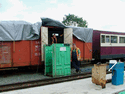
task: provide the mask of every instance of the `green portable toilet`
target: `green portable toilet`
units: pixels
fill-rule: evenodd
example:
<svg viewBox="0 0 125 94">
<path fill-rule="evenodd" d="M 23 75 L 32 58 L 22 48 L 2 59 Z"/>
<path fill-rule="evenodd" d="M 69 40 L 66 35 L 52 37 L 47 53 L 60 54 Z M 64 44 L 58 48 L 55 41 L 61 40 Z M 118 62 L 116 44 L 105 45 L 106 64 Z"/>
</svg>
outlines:
<svg viewBox="0 0 125 94">
<path fill-rule="evenodd" d="M 52 47 L 52 73 L 53 77 L 64 76 L 70 75 L 71 74 L 70 57 L 71 59 L 70 54 L 70 45 L 68 44 L 53 44 Z"/>
<path fill-rule="evenodd" d="M 52 75 L 52 45 L 44 45 L 44 54 L 45 66 L 44 75 Z"/>
<path fill-rule="evenodd" d="M 71 74 L 70 54 L 70 45 L 68 44 L 52 44 L 51 46 L 47 45 L 44 45 L 44 53 L 45 65 L 45 69 L 44 74 L 46 75 L 50 75 L 54 77 L 66 76 Z"/>
</svg>

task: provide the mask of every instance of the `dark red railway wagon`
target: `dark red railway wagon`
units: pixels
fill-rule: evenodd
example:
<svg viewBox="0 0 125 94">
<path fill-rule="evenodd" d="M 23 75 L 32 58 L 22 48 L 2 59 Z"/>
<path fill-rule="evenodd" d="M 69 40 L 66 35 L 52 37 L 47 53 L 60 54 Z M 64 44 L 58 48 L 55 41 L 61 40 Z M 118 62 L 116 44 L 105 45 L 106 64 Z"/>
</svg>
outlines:
<svg viewBox="0 0 125 94">
<path fill-rule="evenodd" d="M 41 50 L 40 52 L 41 45 L 41 41 L 39 40 L 27 41 L 21 40 L 23 41 L 9 42 L 0 42 L 0 68 L 15 67 L 25 66 L 29 66 L 40 65 L 41 63 L 41 52 L 40 54 Z"/>
<path fill-rule="evenodd" d="M 93 58 L 97 59 L 95 60 L 99 60 L 114 59 L 120 59 L 125 57 L 125 33 L 115 32 L 101 31 L 97 30 L 93 30 L 93 41 L 92 45 L 93 51 Z"/>
<path fill-rule="evenodd" d="M 74 42 L 79 49 L 80 49 L 81 53 L 81 60 L 92 60 L 92 43 L 91 42 L 87 43 L 82 41 L 78 39 L 74 36 L 73 37 L 73 44 Z"/>
<path fill-rule="evenodd" d="M 70 44 L 72 47 L 72 43 L 76 43 L 76 46 L 81 49 L 81 54 L 82 60 L 91 60 L 92 58 L 92 36 L 93 30 L 88 28 L 76 27 L 67 27 L 61 24 L 60 22 L 49 19 L 44 19 L 42 22 L 42 24 L 40 23 L 33 24 L 22 21 L 9 21 L 1 22 L 0 25 L 0 64 L 0 68 L 17 67 L 26 66 L 34 66 L 43 64 L 44 60 L 44 51 L 43 46 L 49 44 L 53 43 L 52 42 L 51 38 L 53 34 L 56 34 L 58 39 L 58 43 Z M 61 38 L 60 35 L 63 35 Z"/>
</svg>

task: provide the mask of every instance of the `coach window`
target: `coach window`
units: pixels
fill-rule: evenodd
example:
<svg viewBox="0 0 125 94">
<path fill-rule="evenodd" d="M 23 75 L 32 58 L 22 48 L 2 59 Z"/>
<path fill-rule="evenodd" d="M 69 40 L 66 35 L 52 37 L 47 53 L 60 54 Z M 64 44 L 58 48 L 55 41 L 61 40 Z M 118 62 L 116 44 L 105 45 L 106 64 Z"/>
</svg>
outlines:
<svg viewBox="0 0 125 94">
<path fill-rule="evenodd" d="M 119 42 L 120 43 L 125 43 L 125 37 L 120 37 Z"/>
<path fill-rule="evenodd" d="M 108 36 L 106 36 L 106 43 L 110 43 L 110 37 Z"/>
<path fill-rule="evenodd" d="M 105 35 L 101 35 L 101 43 L 105 43 Z"/>
<path fill-rule="evenodd" d="M 117 43 L 117 36 L 111 36 L 111 43 Z"/>
</svg>

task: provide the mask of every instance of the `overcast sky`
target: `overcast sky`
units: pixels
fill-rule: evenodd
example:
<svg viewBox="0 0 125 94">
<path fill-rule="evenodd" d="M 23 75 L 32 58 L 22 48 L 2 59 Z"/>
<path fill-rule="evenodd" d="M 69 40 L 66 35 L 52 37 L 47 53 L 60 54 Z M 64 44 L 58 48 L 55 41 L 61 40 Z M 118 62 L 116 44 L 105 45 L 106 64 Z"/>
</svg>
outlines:
<svg viewBox="0 0 125 94">
<path fill-rule="evenodd" d="M 125 32 L 125 0 L 0 0 L 0 21 L 5 20 L 22 20 L 27 21 L 33 23 L 40 21 L 40 17 L 46 17 L 61 21 L 63 20 L 64 15 L 70 14 L 74 14 L 85 19 L 88 23 L 88 27 L 91 28 L 95 29 L 100 30 L 112 31 Z"/>
</svg>

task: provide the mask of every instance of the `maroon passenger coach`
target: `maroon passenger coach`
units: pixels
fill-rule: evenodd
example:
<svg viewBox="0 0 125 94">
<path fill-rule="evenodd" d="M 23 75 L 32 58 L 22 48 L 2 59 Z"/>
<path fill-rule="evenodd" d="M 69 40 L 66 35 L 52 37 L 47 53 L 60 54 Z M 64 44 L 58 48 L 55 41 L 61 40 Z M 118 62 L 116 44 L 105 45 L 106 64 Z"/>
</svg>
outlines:
<svg viewBox="0 0 125 94">
<path fill-rule="evenodd" d="M 102 60 L 117 59 L 123 59 L 125 56 L 125 33 L 117 32 L 101 31 L 97 30 L 93 30 L 93 41 L 92 45 L 93 51 L 93 58 L 97 60 Z"/>
</svg>

